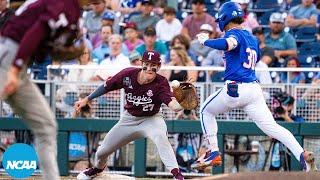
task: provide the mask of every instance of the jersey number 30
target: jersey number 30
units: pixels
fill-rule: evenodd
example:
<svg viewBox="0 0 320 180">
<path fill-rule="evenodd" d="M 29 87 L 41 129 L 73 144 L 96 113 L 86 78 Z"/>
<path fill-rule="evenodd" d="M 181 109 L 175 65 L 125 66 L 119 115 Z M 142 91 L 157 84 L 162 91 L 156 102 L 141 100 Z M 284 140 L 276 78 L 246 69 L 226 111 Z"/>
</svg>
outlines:
<svg viewBox="0 0 320 180">
<path fill-rule="evenodd" d="M 254 70 L 255 69 L 255 65 L 257 61 L 257 53 L 254 49 L 250 49 L 249 46 L 246 50 L 246 52 L 248 55 L 248 61 L 249 61 L 248 63 L 246 62 L 243 63 L 243 67 L 245 67 L 245 68 Z"/>
</svg>

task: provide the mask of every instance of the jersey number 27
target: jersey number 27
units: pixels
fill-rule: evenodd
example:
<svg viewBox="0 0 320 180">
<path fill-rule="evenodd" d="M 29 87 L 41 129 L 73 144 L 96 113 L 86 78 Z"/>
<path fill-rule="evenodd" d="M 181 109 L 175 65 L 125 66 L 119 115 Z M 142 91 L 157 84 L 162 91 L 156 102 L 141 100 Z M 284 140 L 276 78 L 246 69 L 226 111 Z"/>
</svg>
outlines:
<svg viewBox="0 0 320 180">
<path fill-rule="evenodd" d="M 255 69 L 255 65 L 257 61 L 257 52 L 255 50 L 248 47 L 246 50 L 246 52 L 248 55 L 248 61 L 249 61 L 248 63 L 246 62 L 243 63 L 243 67 L 245 67 L 245 68 L 254 70 Z"/>
</svg>

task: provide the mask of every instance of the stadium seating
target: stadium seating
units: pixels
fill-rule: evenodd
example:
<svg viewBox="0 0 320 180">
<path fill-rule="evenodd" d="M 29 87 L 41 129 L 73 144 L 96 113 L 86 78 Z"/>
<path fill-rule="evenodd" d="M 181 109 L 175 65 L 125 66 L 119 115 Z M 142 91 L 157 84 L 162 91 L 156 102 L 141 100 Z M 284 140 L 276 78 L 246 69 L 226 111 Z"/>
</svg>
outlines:
<svg viewBox="0 0 320 180">
<path fill-rule="evenodd" d="M 254 3 L 253 3 L 251 11 L 256 12 L 262 12 L 275 11 L 280 9 L 281 8 L 281 4 L 278 3 L 278 0 L 258 0 Z"/>
<path fill-rule="evenodd" d="M 300 27 L 302 28 L 292 29 L 294 33 L 294 36 L 296 40 L 296 42 L 311 42 L 316 41 L 316 37 L 315 35 L 317 32 L 317 28 L 315 27 Z"/>
</svg>

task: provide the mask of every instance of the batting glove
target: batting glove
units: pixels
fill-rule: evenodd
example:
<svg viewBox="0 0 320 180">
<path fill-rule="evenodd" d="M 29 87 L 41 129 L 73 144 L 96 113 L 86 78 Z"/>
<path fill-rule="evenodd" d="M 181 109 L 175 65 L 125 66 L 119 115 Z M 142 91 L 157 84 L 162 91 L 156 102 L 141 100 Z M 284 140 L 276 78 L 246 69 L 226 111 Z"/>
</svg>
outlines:
<svg viewBox="0 0 320 180">
<path fill-rule="evenodd" d="M 197 38 L 201 45 L 202 44 L 203 45 L 205 41 L 209 39 L 209 34 L 207 33 L 199 33 L 198 35 L 197 33 Z"/>
</svg>

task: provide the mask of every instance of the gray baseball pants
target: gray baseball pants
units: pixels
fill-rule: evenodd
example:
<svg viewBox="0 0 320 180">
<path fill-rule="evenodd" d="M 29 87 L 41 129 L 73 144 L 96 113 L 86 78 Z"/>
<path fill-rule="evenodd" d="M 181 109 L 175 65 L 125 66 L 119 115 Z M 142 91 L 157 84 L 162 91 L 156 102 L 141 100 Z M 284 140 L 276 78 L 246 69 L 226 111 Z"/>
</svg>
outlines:
<svg viewBox="0 0 320 180">
<path fill-rule="evenodd" d="M 162 116 L 162 113 L 158 113 L 153 116 L 137 117 L 133 116 L 126 111 L 122 115 L 119 121 L 107 134 L 104 139 L 102 143 L 98 148 L 97 153 L 96 151 L 95 167 L 102 169 L 106 166 L 107 159 L 109 155 L 124 145 L 130 142 L 140 138 L 145 137 L 151 139 L 155 144 L 159 153 L 160 157 L 166 168 L 170 171 L 174 168 L 178 168 L 178 164 L 174 153 L 170 143 L 167 136 L 167 127 L 165 122 Z"/>
<path fill-rule="evenodd" d="M 13 111 L 21 117 L 34 134 L 35 140 L 35 146 L 43 176 L 44 180 L 58 180 L 60 179 L 56 156 L 57 154 L 57 124 L 54 115 L 50 109 L 50 107 L 38 88 L 27 76 L 26 70 L 25 69 L 21 71 L 20 78 L 20 83 L 16 92 L 8 97 L 1 97 L 12 107 Z M 8 70 L 12 63 L 20 46 L 9 38 L 1 37 L 0 35 L 0 92 L 2 92 L 6 81 Z"/>
</svg>

